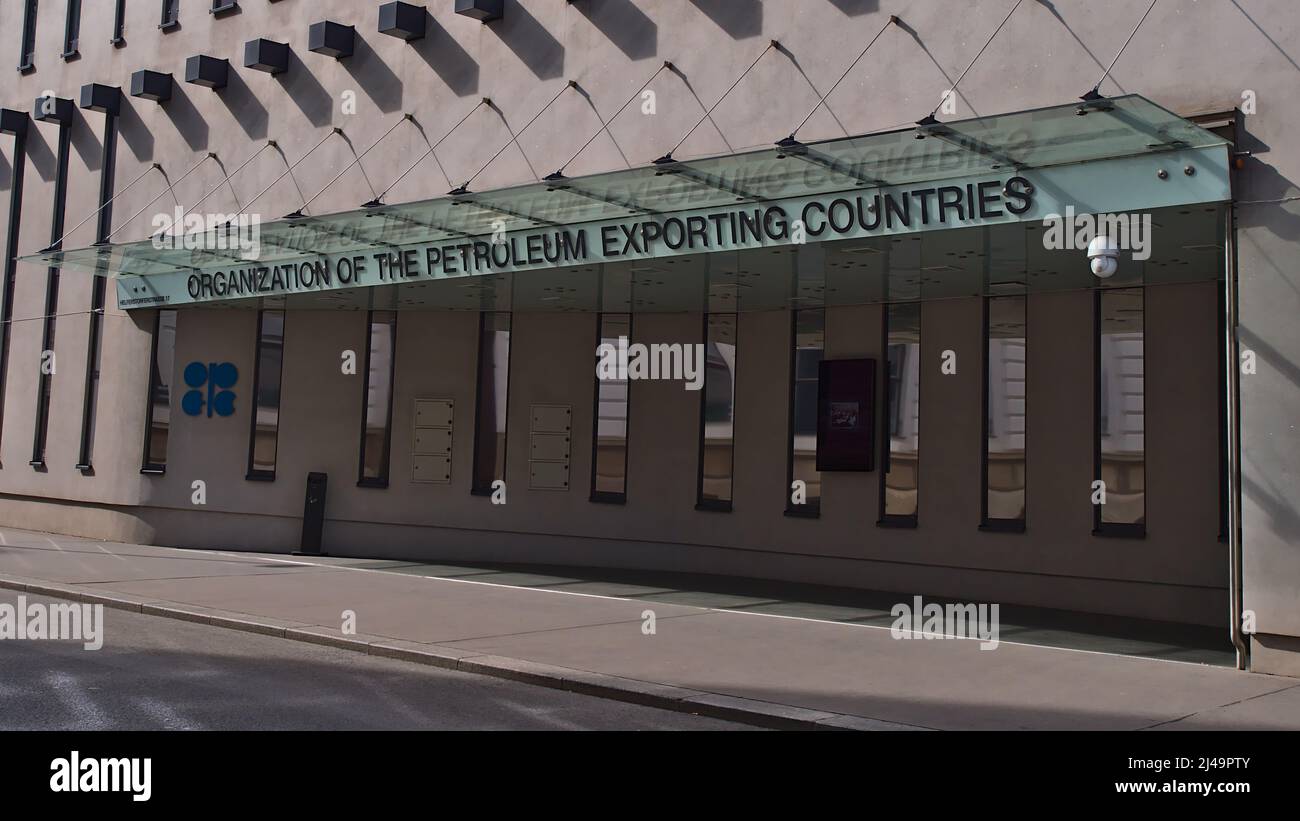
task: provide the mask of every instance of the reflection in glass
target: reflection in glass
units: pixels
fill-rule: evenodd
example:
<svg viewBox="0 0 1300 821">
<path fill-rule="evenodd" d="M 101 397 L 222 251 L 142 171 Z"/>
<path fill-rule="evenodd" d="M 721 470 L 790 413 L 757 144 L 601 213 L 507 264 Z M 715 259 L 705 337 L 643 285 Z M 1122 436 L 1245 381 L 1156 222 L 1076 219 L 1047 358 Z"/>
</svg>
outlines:
<svg viewBox="0 0 1300 821">
<path fill-rule="evenodd" d="M 482 312 L 480 317 L 479 366 L 474 469 L 472 491 L 490 493 L 494 480 L 504 479 L 505 471 L 511 314 L 507 312 Z"/>
<path fill-rule="evenodd" d="M 820 510 L 820 474 L 817 470 L 817 426 L 819 378 L 819 367 L 824 354 L 825 310 L 819 308 L 794 311 L 793 318 L 793 334 L 791 400 L 790 485 L 799 480 L 805 483 L 806 501 L 804 505 L 788 504 L 792 511 L 813 514 Z"/>
<path fill-rule="evenodd" d="M 368 322 L 369 329 L 366 358 L 365 406 L 360 459 L 361 466 L 359 483 L 365 485 L 386 486 L 388 481 L 391 419 L 397 314 L 391 311 L 370 311 Z"/>
<path fill-rule="evenodd" d="M 699 489 L 698 502 L 705 506 L 729 508 L 732 498 L 737 321 L 737 314 L 708 314 L 706 321 L 705 380 L 702 413 Z"/>
<path fill-rule="evenodd" d="M 154 331 L 149 394 L 148 419 L 143 471 L 160 471 L 165 470 L 169 427 L 170 405 L 170 385 L 174 375 L 174 362 L 177 312 L 173 310 L 158 310 Z"/>
<path fill-rule="evenodd" d="M 887 358 L 888 393 L 886 434 L 887 448 L 883 484 L 882 519 L 899 517 L 914 520 L 918 511 L 919 441 L 920 313 L 920 303 L 888 304 L 885 310 L 885 335 Z"/>
<path fill-rule="evenodd" d="M 1097 403 L 1097 445 L 1099 477 L 1105 484 L 1105 505 L 1095 505 L 1098 524 L 1104 529 L 1106 524 L 1140 526 L 1145 524 L 1144 379 L 1144 294 L 1141 288 L 1102 291 L 1097 292 L 1099 334 L 1097 349 L 1098 388 Z"/>
<path fill-rule="evenodd" d="M 1026 496 L 1026 298 L 1022 296 L 1007 296 L 987 299 L 987 363 L 986 408 L 985 521 L 1024 521 Z"/>
<path fill-rule="evenodd" d="M 626 488 L 629 388 L 626 374 L 597 375 L 596 388 L 596 406 L 593 454 L 594 468 L 592 498 L 625 499 Z M 631 314 L 612 313 L 599 316 L 599 346 L 611 346 L 617 350 L 621 344 L 630 344 L 631 326 Z"/>
<path fill-rule="evenodd" d="M 285 315 L 282 310 L 265 310 L 260 313 L 256 355 L 255 398 L 250 449 L 249 477 L 263 477 L 274 478 L 276 465 Z"/>
</svg>

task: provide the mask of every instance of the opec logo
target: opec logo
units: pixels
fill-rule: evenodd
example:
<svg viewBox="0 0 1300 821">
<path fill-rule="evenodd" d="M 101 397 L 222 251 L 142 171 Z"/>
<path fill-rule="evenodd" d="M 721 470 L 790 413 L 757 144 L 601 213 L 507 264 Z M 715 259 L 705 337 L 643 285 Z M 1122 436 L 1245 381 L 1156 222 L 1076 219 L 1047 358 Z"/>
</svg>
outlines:
<svg viewBox="0 0 1300 821">
<path fill-rule="evenodd" d="M 183 411 L 190 416 L 197 416 L 205 412 L 208 417 L 214 416 L 227 417 L 234 413 L 235 393 L 231 390 L 238 380 L 238 370 L 233 363 L 204 363 L 196 361 L 188 364 L 183 371 L 184 382 L 190 389 L 183 395 L 181 403 Z"/>
</svg>

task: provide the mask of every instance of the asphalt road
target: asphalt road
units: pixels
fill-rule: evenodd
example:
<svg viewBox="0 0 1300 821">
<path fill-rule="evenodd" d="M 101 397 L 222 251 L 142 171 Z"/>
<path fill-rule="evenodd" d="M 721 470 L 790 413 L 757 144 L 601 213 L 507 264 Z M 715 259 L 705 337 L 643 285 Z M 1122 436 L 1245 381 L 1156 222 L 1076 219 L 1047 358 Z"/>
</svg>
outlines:
<svg viewBox="0 0 1300 821">
<path fill-rule="evenodd" d="M 79 641 L 0 640 L 0 730 L 281 729 L 607 730 L 752 729 L 744 725 L 625 703 L 294 641 L 105 608 L 103 648 L 87 651 Z M 0 588 L 0 603 L 16 603 L 19 593 Z M 48 603 L 53 599 L 28 595 L 26 601 Z"/>
</svg>

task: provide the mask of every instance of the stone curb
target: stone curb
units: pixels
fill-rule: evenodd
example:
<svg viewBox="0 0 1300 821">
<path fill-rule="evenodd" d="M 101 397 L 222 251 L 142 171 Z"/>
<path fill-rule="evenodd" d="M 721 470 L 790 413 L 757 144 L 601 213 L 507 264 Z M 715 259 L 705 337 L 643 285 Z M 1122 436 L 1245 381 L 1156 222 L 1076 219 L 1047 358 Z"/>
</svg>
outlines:
<svg viewBox="0 0 1300 821">
<path fill-rule="evenodd" d="M 0 575 L 0 588 L 88 603 L 98 603 L 111 608 L 300 641 L 447 669 L 495 677 L 592 696 L 776 729 L 811 730 L 919 730 L 925 728 L 697 690 L 446 647 L 377 636 L 346 636 L 330 628 L 115 593 L 87 593 L 84 587 Z"/>
</svg>

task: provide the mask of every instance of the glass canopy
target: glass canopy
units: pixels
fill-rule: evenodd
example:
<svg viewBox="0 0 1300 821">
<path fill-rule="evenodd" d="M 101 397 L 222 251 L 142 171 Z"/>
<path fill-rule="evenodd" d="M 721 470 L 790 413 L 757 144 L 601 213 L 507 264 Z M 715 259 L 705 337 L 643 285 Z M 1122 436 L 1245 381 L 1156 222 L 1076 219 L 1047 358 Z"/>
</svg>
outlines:
<svg viewBox="0 0 1300 821">
<path fill-rule="evenodd" d="M 1151 210 L 1150 258 L 1141 261 L 1124 254 L 1113 277 L 1098 281 L 1079 251 L 1046 249 L 1042 240 L 1043 227 L 1036 223 L 1007 223 L 918 234 L 780 247 L 710 252 L 662 259 L 587 264 L 546 269 L 275 295 L 260 295 L 200 304 L 207 309 L 245 310 L 252 307 L 298 310 L 492 311 L 637 313 L 778 310 L 985 296 L 995 296 L 1220 281 L 1224 273 L 1226 209 L 1222 202 Z"/>
<path fill-rule="evenodd" d="M 1226 144 L 1224 139 L 1136 94 L 946 123 L 925 121 L 907 129 L 808 143 L 785 140 L 769 148 L 715 157 L 684 160 L 663 159 L 647 166 L 573 178 L 555 175 L 542 181 L 485 192 L 457 191 L 438 198 L 395 205 L 377 204 L 335 214 L 296 216 L 261 223 L 259 264 L 268 265 L 326 254 L 361 252 L 507 232 L 725 206 L 741 202 L 815 196 L 950 178 L 996 170 L 1023 170 Z M 70 250 L 47 250 L 20 260 L 110 276 L 152 276 L 244 262 L 235 251 L 186 248 L 183 238 L 159 244 L 153 239 Z"/>
</svg>

